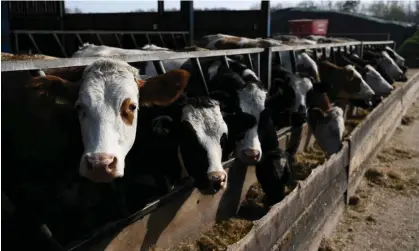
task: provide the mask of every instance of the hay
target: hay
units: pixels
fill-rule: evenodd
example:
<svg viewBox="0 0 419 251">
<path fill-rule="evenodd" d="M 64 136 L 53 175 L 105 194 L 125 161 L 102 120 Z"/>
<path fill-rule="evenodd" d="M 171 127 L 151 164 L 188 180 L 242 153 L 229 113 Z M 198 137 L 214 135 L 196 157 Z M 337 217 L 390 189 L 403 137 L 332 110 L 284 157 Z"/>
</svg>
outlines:
<svg viewBox="0 0 419 251">
<path fill-rule="evenodd" d="M 182 243 L 169 250 L 182 251 L 219 251 L 226 250 L 228 246 L 235 243 L 244 237 L 251 229 L 253 225 L 253 221 L 262 218 L 269 210 L 269 204 L 267 203 L 265 195 L 259 183 L 251 185 L 246 195 L 246 198 L 243 202 L 236 216 L 227 220 L 218 222 L 209 230 L 203 233 L 197 241 L 187 242 Z M 295 165 L 292 168 L 293 177 L 295 181 L 304 179 L 309 176 L 312 170 L 325 161 L 325 155 L 321 149 L 315 144 L 306 151 L 308 152 L 297 153 Z M 297 183 L 295 183 L 286 189 L 286 194 L 287 194 L 294 189 Z"/>
<path fill-rule="evenodd" d="M 57 59 L 56 57 L 46 56 L 48 55 L 36 54 L 13 54 L 1 52 L 1 59 L 2 61 L 19 60 L 33 60 L 52 59 Z"/>
<path fill-rule="evenodd" d="M 322 164 L 325 162 L 325 155 L 323 151 L 319 148 L 317 144 L 315 144 L 309 148 L 306 152 L 301 152 L 296 154 L 295 157 L 296 161 L 294 166 L 293 166 L 291 172 L 292 170 L 293 178 L 296 180 L 303 180 L 307 178 L 310 174 L 312 170 L 313 169 Z"/>
<path fill-rule="evenodd" d="M 332 241 L 324 237 L 323 237 L 321 241 L 320 245 L 318 249 L 318 251 L 334 251 L 336 250 L 334 246 Z"/>
<path fill-rule="evenodd" d="M 392 147 L 384 149 L 381 153 L 380 152 L 377 156 L 378 160 L 383 163 L 387 163 L 395 161 L 401 159 L 411 159 L 411 158 L 419 156 L 419 152 L 418 152 L 411 150 L 406 150 L 398 148 Z"/>
<path fill-rule="evenodd" d="M 395 170 L 392 170 L 388 168 L 373 168 L 366 171 L 365 176 L 368 181 L 370 185 L 377 185 L 381 187 L 386 188 L 402 191 L 408 188 L 416 187 L 417 185 L 415 181 L 411 179 L 407 179 Z"/>
</svg>

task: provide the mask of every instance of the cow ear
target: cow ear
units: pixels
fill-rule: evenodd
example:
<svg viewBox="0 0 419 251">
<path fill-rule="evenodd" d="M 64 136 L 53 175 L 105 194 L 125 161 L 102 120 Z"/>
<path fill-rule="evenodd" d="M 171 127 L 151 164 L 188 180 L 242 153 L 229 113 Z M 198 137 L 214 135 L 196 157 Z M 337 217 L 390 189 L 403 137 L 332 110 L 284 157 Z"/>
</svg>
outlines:
<svg viewBox="0 0 419 251">
<path fill-rule="evenodd" d="M 165 106 L 169 105 L 175 101 L 182 94 L 188 83 L 190 76 L 190 72 L 183 70 L 171 70 L 164 74 L 159 75 L 145 80 L 137 80 L 137 84 L 140 92 L 140 100 L 139 102 L 141 106 L 149 106 L 154 105 L 161 106 Z"/>
<path fill-rule="evenodd" d="M 32 78 L 30 82 L 26 85 L 26 89 L 27 88 L 35 91 L 37 96 L 45 96 L 53 99 L 55 103 L 66 104 L 73 105 L 77 99 L 80 86 L 80 82 L 71 82 L 56 76 L 50 75 L 42 76 Z"/>
</svg>

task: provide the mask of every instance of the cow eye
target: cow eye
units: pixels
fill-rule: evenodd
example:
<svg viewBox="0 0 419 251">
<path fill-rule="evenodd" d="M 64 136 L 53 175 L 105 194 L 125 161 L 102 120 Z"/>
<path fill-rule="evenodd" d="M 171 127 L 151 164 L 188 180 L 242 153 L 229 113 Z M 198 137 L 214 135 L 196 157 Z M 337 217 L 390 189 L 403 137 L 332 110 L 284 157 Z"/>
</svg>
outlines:
<svg viewBox="0 0 419 251">
<path fill-rule="evenodd" d="M 128 108 L 131 112 L 134 112 L 136 110 L 137 106 L 134 104 L 130 104 Z"/>
</svg>

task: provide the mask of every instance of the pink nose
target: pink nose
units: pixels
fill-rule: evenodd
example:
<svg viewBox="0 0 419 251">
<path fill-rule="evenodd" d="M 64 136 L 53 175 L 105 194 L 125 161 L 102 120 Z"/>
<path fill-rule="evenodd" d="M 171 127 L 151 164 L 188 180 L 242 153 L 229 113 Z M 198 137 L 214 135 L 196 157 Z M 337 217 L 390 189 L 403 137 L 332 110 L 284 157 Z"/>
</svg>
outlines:
<svg viewBox="0 0 419 251">
<path fill-rule="evenodd" d="M 250 159 L 254 160 L 258 160 L 260 155 L 260 152 L 258 150 L 254 149 L 247 149 L 243 150 L 244 157 L 245 156 Z"/>
<path fill-rule="evenodd" d="M 110 154 L 104 153 L 89 153 L 85 155 L 86 160 L 88 165 L 87 164 L 88 169 L 93 170 L 101 169 L 110 174 L 114 172 L 116 168 L 116 163 L 117 159 L 116 156 Z"/>
</svg>

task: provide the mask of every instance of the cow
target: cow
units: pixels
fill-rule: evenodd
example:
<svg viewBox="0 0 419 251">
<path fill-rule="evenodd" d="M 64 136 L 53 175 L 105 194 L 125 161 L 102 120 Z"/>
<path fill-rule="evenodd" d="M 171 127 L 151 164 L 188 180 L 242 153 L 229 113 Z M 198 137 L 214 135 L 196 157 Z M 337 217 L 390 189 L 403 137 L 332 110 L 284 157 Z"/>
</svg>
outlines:
<svg viewBox="0 0 419 251">
<path fill-rule="evenodd" d="M 380 74 L 374 67 L 368 64 L 364 66 L 359 65 L 355 62 L 352 61 L 342 54 L 335 55 L 335 58 L 339 66 L 353 65 L 357 71 L 361 73 L 365 81 L 372 89 L 377 96 L 386 96 L 390 94 L 393 88 Z"/>
<path fill-rule="evenodd" d="M 402 57 L 396 52 L 388 46 L 386 46 L 383 48 L 372 49 L 376 52 L 379 52 L 384 51 L 388 53 L 388 54 L 394 61 L 397 65 L 403 72 L 404 74 L 406 73 L 408 68 L 405 65 L 405 59 Z"/>
<path fill-rule="evenodd" d="M 361 58 L 355 53 L 347 55 L 347 56 L 349 60 L 360 67 L 366 67 L 367 65 L 371 65 L 390 85 L 393 85 L 395 81 L 393 77 L 388 74 L 383 68 L 379 66 L 377 61 L 375 60 L 366 60 Z"/>
<path fill-rule="evenodd" d="M 319 71 L 322 82 L 326 83 L 332 87 L 328 92 L 328 95 L 332 102 L 338 99 L 350 100 L 353 102 L 370 100 L 374 96 L 374 92 L 366 83 L 363 79 L 360 73 L 356 71 L 352 65 L 348 65 L 344 67 L 340 67 L 326 60 L 323 59 L 318 62 Z"/>
<path fill-rule="evenodd" d="M 195 46 L 206 48 L 212 50 L 236 49 L 245 48 L 253 48 L 258 47 L 265 48 L 275 46 L 279 46 L 283 45 L 281 42 L 273 39 L 267 39 L 257 38 L 253 39 L 249 38 L 234 36 L 223 34 L 214 34 L 208 35 L 203 37 L 199 40 L 195 42 Z"/>
<path fill-rule="evenodd" d="M 390 56 L 387 51 L 383 50 L 379 52 L 377 52 L 370 50 L 364 50 L 363 58 L 367 60 L 374 60 L 376 61 L 378 66 L 384 70 L 382 71 L 384 71 L 396 81 L 400 81 L 403 82 L 407 81 L 407 77 L 396 63 Z"/>
<path fill-rule="evenodd" d="M 134 143 L 136 133 L 137 109 L 141 106 L 148 106 L 153 105 L 164 106 L 173 102 L 183 91 L 188 82 L 189 76 L 186 71 L 179 70 L 169 71 L 156 81 L 151 78 L 146 81 L 140 79 L 138 70 L 123 61 L 107 58 L 103 58 L 96 61 L 84 69 L 81 79 L 76 83 L 51 75 L 32 80 L 31 86 L 53 95 L 59 94 L 66 101 L 74 104 L 78 114 L 84 147 L 84 152 L 80 160 L 80 175 L 85 177 L 95 182 L 108 182 L 124 175 L 124 159 Z"/>
</svg>

